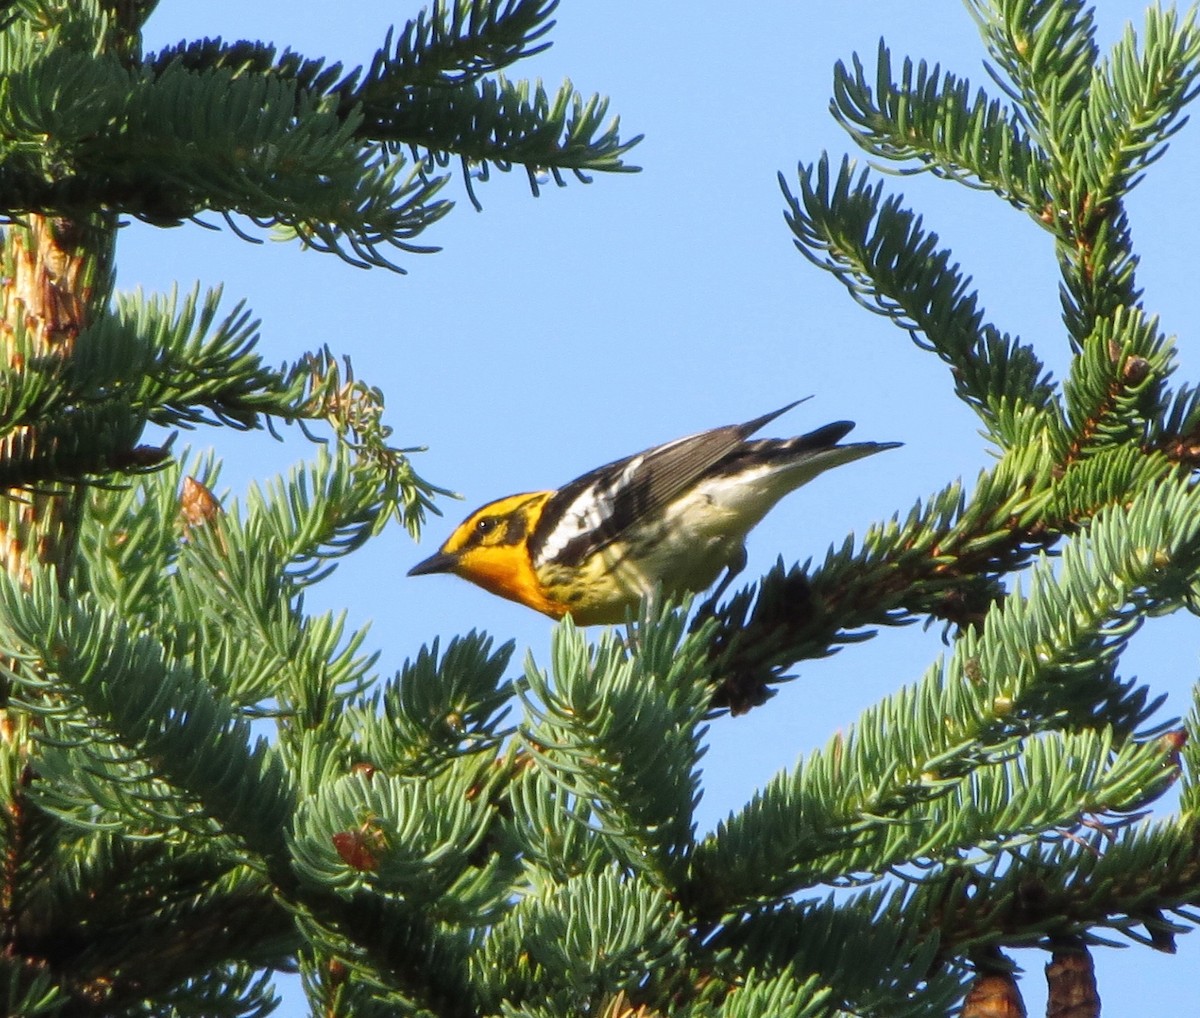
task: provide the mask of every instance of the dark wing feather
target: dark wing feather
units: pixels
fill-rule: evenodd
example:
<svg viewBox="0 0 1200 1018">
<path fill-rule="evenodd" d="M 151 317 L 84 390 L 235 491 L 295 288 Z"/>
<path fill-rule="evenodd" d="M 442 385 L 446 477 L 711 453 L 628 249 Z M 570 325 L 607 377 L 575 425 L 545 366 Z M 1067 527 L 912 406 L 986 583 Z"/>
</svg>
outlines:
<svg viewBox="0 0 1200 1018">
<path fill-rule="evenodd" d="M 745 423 L 717 428 L 670 442 L 595 469 L 562 488 L 547 503 L 529 542 L 535 562 L 550 559 L 569 567 L 578 566 L 590 556 L 616 540 L 635 523 L 660 511 L 717 463 L 741 446 L 746 438 L 802 401 L 798 401 Z"/>
</svg>

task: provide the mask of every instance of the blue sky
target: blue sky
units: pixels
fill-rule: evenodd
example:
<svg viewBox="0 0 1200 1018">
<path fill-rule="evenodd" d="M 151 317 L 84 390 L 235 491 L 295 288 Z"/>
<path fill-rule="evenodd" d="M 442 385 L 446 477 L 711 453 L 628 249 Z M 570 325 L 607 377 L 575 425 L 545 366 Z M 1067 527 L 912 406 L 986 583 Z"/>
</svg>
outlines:
<svg viewBox="0 0 1200 1018">
<path fill-rule="evenodd" d="M 119 247 L 120 288 L 225 283 L 228 302 L 244 297 L 262 321 L 262 351 L 278 363 L 325 344 L 352 358 L 358 376 L 384 389 L 397 443 L 430 447 L 415 459 L 425 477 L 464 494 L 464 502 L 447 501 L 418 547 L 397 527 L 347 562 L 308 599 L 313 610 L 345 606 L 356 624 L 370 623 L 385 675 L 433 637 L 482 628 L 546 661 L 551 621 L 448 577 L 406 578 L 405 570 L 431 552 L 467 510 L 503 494 L 558 486 L 595 465 L 683 434 L 752 417 L 806 395 L 814 397 L 771 426 L 774 434 L 795 434 L 842 417 L 857 421 L 856 439 L 905 442 L 904 448 L 831 472 L 784 502 L 752 536 L 747 582 L 775 562 L 823 555 L 829 545 L 988 465 L 973 413 L 953 398 L 947 369 L 893 326 L 859 309 L 833 279 L 811 267 L 793 248 L 775 175 L 829 150 L 836 159 L 853 145 L 827 113 L 833 63 L 858 52 L 870 68 L 881 35 L 894 54 L 936 61 L 982 85 L 984 54 L 971 18 L 959 0 L 931 0 L 915 5 L 863 0 L 818 5 L 772 0 L 747 7 L 664 2 L 562 0 L 550 50 L 514 68 L 511 74 L 608 94 L 626 136 L 647 136 L 629 157 L 645 170 L 530 195 L 522 173 L 498 174 L 477 189 L 485 210 L 476 214 L 456 184 L 449 189 L 460 205 L 421 239 L 444 247 L 440 254 L 405 257 L 406 275 L 360 270 L 290 244 L 249 245 L 228 232 L 130 226 Z M 698 825 L 702 832 L 887 692 L 918 677 L 941 649 L 940 630 L 894 629 L 825 661 L 805 662 L 767 708 L 712 725 Z M 993 322 L 1033 343 L 1061 379 L 1067 360 L 1051 245 L 1026 217 L 990 196 L 923 176 L 893 179 L 974 278 Z M 200 36 L 265 39 L 349 64 L 367 61 L 389 25 L 416 15 L 416 3 L 163 2 L 147 28 L 147 49 Z M 1146 304 L 1181 341 L 1181 377 L 1196 380 L 1200 351 L 1187 343 L 1197 264 L 1193 240 L 1200 199 L 1190 175 L 1200 153 L 1196 130 L 1185 129 L 1130 202 Z M 1097 951 L 1101 993 L 1107 1014 L 1182 1013 L 1193 999 L 1200 936 L 1191 935 L 1174 960 L 1142 948 Z M 1168 711 L 1184 713 L 1197 668 L 1193 622 L 1158 620 L 1136 639 L 1124 669 L 1171 693 Z M 180 438 L 218 449 L 230 495 L 309 453 L 303 442 L 202 432 Z M 1140 2 L 1100 0 L 1099 23 L 1106 43 L 1143 14 Z M 1044 1009 L 1040 953 L 1022 952 L 1029 1013 Z M 280 1014 L 303 1014 L 303 1003 L 291 992 Z"/>
</svg>

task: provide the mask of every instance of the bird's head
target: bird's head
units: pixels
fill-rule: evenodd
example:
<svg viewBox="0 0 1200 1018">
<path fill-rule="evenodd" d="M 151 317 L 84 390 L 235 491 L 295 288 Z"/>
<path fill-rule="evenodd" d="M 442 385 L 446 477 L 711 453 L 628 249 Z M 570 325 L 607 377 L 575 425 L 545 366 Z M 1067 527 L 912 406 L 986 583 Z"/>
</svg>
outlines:
<svg viewBox="0 0 1200 1018">
<path fill-rule="evenodd" d="M 456 528 L 438 551 L 409 570 L 408 575 L 413 576 L 437 573 L 451 573 L 474 583 L 490 592 L 555 616 L 562 614 L 541 593 L 529 554 L 528 542 L 545 504 L 554 492 L 547 491 L 509 496 L 475 510 Z"/>
</svg>

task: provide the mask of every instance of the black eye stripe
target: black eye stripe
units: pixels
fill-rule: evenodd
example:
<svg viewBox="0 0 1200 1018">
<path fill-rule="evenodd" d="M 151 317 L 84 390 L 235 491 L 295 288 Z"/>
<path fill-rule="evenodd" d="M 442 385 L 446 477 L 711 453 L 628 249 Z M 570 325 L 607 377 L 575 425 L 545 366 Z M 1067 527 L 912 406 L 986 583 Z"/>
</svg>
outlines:
<svg viewBox="0 0 1200 1018">
<path fill-rule="evenodd" d="M 479 546 L 485 544 L 490 546 L 519 544 L 524 538 L 528 530 L 528 519 L 524 512 L 514 512 L 503 516 L 488 515 L 479 517 L 474 523 L 467 541 L 468 546 Z"/>
</svg>

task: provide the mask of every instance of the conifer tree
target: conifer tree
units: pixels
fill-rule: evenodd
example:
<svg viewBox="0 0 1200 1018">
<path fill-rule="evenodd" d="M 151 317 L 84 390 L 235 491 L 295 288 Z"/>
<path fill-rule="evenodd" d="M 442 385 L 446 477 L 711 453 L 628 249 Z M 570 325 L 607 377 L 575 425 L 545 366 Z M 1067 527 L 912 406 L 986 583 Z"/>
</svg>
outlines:
<svg viewBox="0 0 1200 1018">
<path fill-rule="evenodd" d="M 466 182 L 489 167 L 564 174 L 623 170 L 626 149 L 601 100 L 528 88 L 498 73 L 544 43 L 553 1 L 461 0 L 437 4 L 388 38 L 369 67 L 350 70 L 257 43 L 196 42 L 145 55 L 138 40 L 151 0 L 15 0 L 1 5 L 0 196 L 4 215 L 0 645 L 4 711 L 0 732 L 0 968 L 10 1015 L 266 1014 L 274 971 L 298 967 L 315 1014 L 774 1018 L 1021 1013 L 1006 949 L 1040 945 L 1050 958 L 1051 1006 L 1081 1016 L 1098 1012 L 1088 947 L 1114 935 L 1168 949 L 1200 903 L 1196 710 L 1177 726 L 1162 719 L 1154 688 L 1121 675 L 1125 644 L 1147 615 L 1193 609 L 1200 572 L 1200 389 L 1173 379 L 1173 345 L 1142 301 L 1125 202 L 1180 125 L 1200 74 L 1200 36 L 1192 20 L 1155 9 L 1104 54 L 1081 0 L 967 0 L 991 56 L 989 86 L 890 53 L 836 67 L 833 112 L 868 156 L 968 185 L 1021 211 L 1058 253 L 1068 374 L 1054 382 L 1035 347 L 988 321 L 965 273 L 916 214 L 871 171 L 824 155 L 781 180 L 798 250 L 948 365 L 955 393 L 977 414 L 997 461 L 970 486 L 955 482 L 814 562 L 779 567 L 706 614 L 649 602 L 624 630 L 587 634 L 562 622 L 548 651 L 515 664 L 511 647 L 474 631 L 386 670 L 336 616 L 306 614 L 302 594 L 394 518 L 416 533 L 437 492 L 390 443 L 379 394 L 323 350 L 274 371 L 258 360 L 251 312 L 212 293 L 178 299 L 113 293 L 114 235 L 122 216 L 166 226 L 217 214 L 243 235 L 269 227 L 356 264 L 391 267 L 450 206 L 437 193 L 456 156 Z M 707 834 L 693 824 L 705 727 L 768 702 L 795 663 L 910 619 L 944 626 L 950 647 L 920 681 L 886 698 Z M 334 435 L 309 464 L 223 508 L 210 495 L 215 464 L 142 439 L 146 426 L 258 428 L 291 423 Z M 1179 804 L 1162 820 L 1144 814 L 1171 789 Z"/>
<path fill-rule="evenodd" d="M 261 1014 L 270 1009 L 272 971 L 299 965 L 324 1013 L 394 1013 L 398 999 L 469 1014 L 480 995 L 465 989 L 468 931 L 501 906 L 495 892 L 515 875 L 515 858 L 482 845 L 479 819 L 496 813 L 490 730 L 502 657 L 476 638 L 445 657 L 470 670 L 461 746 L 444 719 L 408 718 L 433 729 L 421 736 L 400 717 L 399 680 L 374 688 L 371 660 L 338 616 L 304 614 L 303 592 L 393 518 L 416 533 L 436 490 L 390 442 L 381 397 L 326 348 L 273 370 L 256 354 L 257 324 L 243 304 L 228 305 L 217 290 L 180 297 L 114 293 L 113 264 L 118 224 L 133 217 L 158 227 L 217 220 L 248 240 L 270 232 L 359 266 L 396 267 L 452 205 L 439 194 L 457 163 L 468 191 L 491 170 L 526 169 L 530 184 L 630 169 L 605 99 L 506 78 L 504 69 L 546 46 L 556 0 L 440 0 L 386 37 L 368 66 L 351 69 L 258 42 L 205 39 L 145 54 L 140 36 L 156 0 L 5 0 L 0 6 L 0 205 L 3 211 L 0 388 L 0 667 L 1 1009 L 6 1015 Z M 317 458 L 223 512 L 210 493 L 216 465 L 143 440 L 145 429 L 272 428 L 295 423 L 323 442 Z M 378 827 L 419 802 L 424 797 L 408 859 L 384 849 L 403 837 Z M 366 888 L 377 855 L 391 888 L 381 897 Z M 269 746 L 250 723 L 270 717 L 279 735 Z M 397 890 L 414 881 L 428 892 L 421 903 Z M 379 816 L 361 797 L 383 795 Z"/>
</svg>

